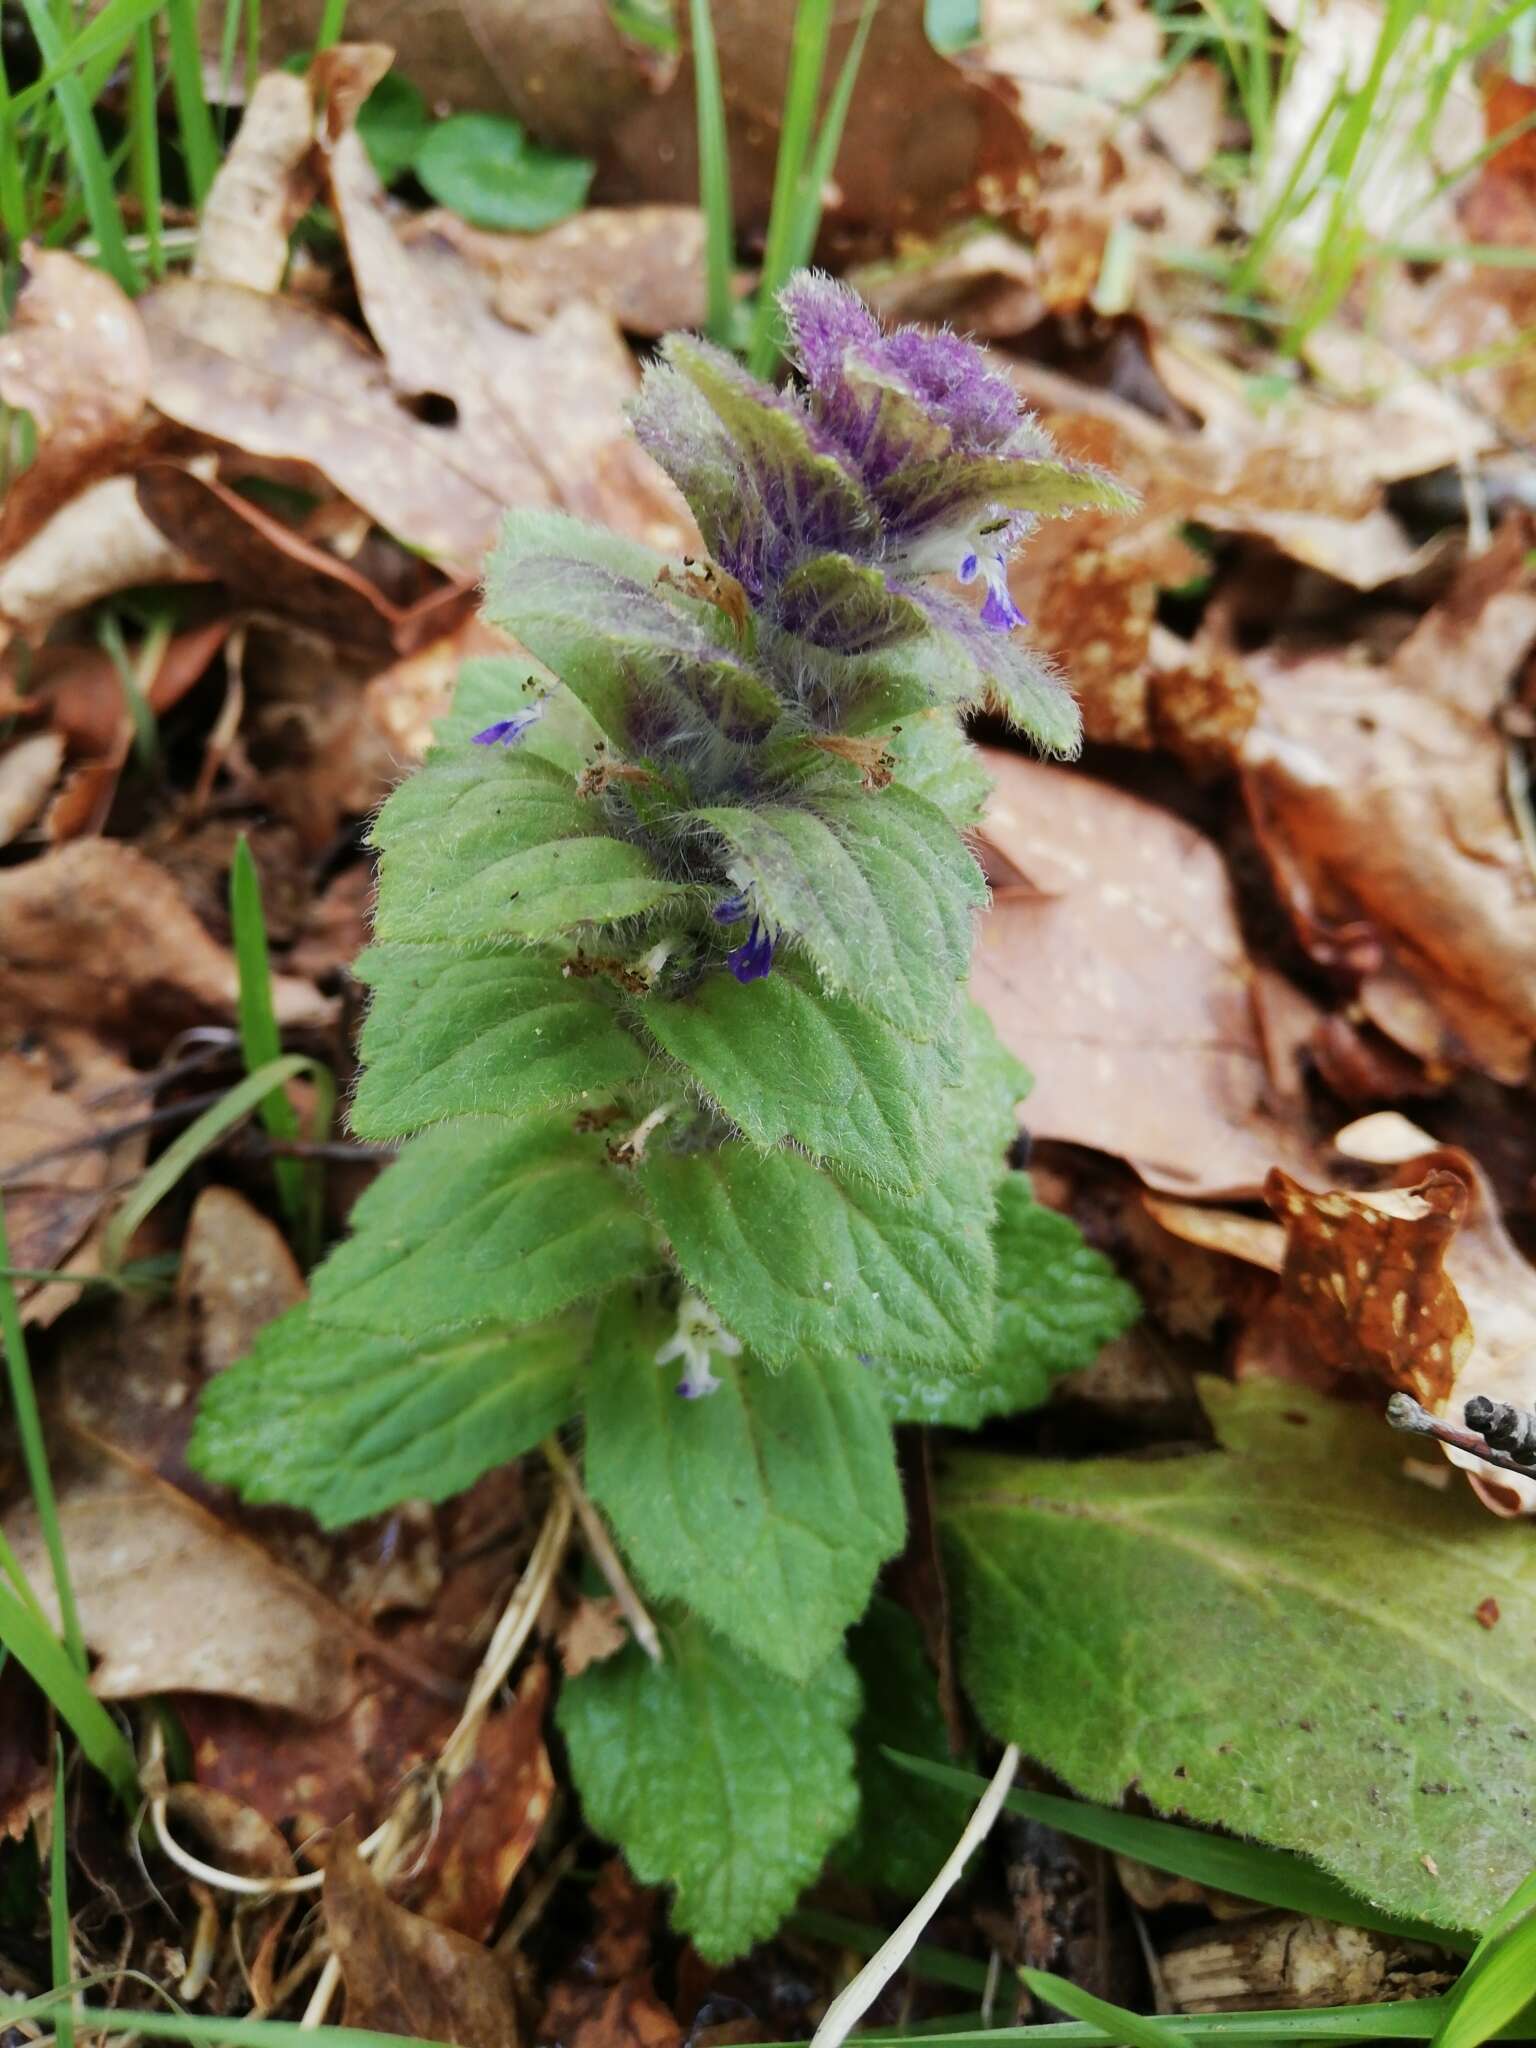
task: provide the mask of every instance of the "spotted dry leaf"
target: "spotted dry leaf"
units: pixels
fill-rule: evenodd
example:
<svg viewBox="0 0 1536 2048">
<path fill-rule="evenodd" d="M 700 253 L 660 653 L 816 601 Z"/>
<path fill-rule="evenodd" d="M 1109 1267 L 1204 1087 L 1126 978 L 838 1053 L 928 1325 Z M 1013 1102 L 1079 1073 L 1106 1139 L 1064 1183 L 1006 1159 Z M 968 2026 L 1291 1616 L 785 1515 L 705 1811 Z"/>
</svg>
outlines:
<svg viewBox="0 0 1536 2048">
<path fill-rule="evenodd" d="M 1472 1347 L 1473 1333 L 1466 1306 L 1445 1267 L 1446 1252 L 1469 1205 L 1468 1184 L 1455 1173 L 1437 1168 L 1415 1187 L 1362 1194 L 1335 1189 L 1315 1194 L 1277 1168 L 1266 1181 L 1265 1198 L 1286 1229 L 1286 1250 L 1280 1277 L 1281 1295 L 1292 1333 L 1316 1366 L 1370 1377 L 1439 1411 Z"/>
</svg>

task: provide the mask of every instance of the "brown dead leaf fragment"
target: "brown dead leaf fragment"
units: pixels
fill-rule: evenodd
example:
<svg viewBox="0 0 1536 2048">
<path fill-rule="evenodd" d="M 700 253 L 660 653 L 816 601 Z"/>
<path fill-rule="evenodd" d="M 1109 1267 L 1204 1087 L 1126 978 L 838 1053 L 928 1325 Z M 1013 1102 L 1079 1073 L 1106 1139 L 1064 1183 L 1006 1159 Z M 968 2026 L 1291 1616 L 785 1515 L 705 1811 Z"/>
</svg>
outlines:
<svg viewBox="0 0 1536 2048">
<path fill-rule="evenodd" d="M 97 1658 L 92 1689 L 108 1700 L 179 1691 L 225 1694 L 320 1722 L 337 1715 L 356 1693 L 354 1635 L 332 1604 L 185 1495 L 146 1470 L 72 1431 L 59 1430 L 49 1445 L 61 1524 L 85 1640 Z M 5 1514 L 5 1533 L 46 1608 L 53 1600 L 47 1556 L 35 1510 L 27 1500 L 13 1505 Z"/>
<path fill-rule="evenodd" d="M 1491 1630 L 1498 1625 L 1500 1618 L 1500 1609 L 1497 1600 L 1489 1595 L 1482 1600 L 1474 1611 L 1475 1618 L 1484 1629 Z"/>
<path fill-rule="evenodd" d="M 474 228 L 455 215 L 435 209 L 401 228 L 405 240 L 431 235 L 450 244 L 490 281 L 493 310 L 507 324 L 536 331 L 570 303 L 582 302 L 610 315 L 626 333 L 653 338 L 675 329 L 701 327 L 705 316 L 704 218 L 700 209 L 690 204 L 590 208 L 538 234 L 497 233 Z"/>
<path fill-rule="evenodd" d="M 43 732 L 17 741 L 0 756 L 0 848 L 10 844 L 36 819 L 54 785 L 64 758 L 64 741 L 57 732 Z"/>
<path fill-rule="evenodd" d="M 0 549 L 0 621 L 9 621 L 35 639 L 65 615 L 127 586 L 201 581 L 205 573 L 160 533 L 139 508 L 131 476 L 114 476 L 86 488 L 59 509 L 25 543 L 9 554 Z"/>
<path fill-rule="evenodd" d="M 1170 1194 L 1256 1193 L 1275 1158 L 1294 1154 L 1294 1145 L 1264 1115 L 1265 1065 L 1250 998 L 1250 973 L 1222 858 L 1214 845 L 1166 811 L 1069 770 L 989 750 L 985 758 L 996 787 L 981 831 L 987 848 L 1002 864 L 992 868 L 996 900 L 981 924 L 973 960 L 974 992 L 1004 1041 L 1038 1076 L 1025 1113 L 1032 1134 L 1095 1147 L 1127 1159 L 1148 1184 Z"/>
<path fill-rule="evenodd" d="M 9 556 L 79 490 L 121 466 L 144 411 L 150 375 L 149 349 L 137 312 L 119 286 L 101 270 L 64 252 L 26 245 L 21 284 L 10 333 L 0 338 L 0 399 L 32 415 L 38 438 L 38 457 L 18 476 L 12 476 L 0 517 L 0 556 Z"/>
<path fill-rule="evenodd" d="M 158 1056 L 168 1038 L 191 1024 L 232 1019 L 239 981 L 232 955 L 210 937 L 167 872 L 131 845 L 85 838 L 0 874 L 0 1030 L 14 1033 L 54 1019 L 65 1024 L 86 1016 L 101 1035 Z M 334 1008 L 308 984 L 278 973 L 272 980 L 278 1021 L 290 1028 L 326 1025 Z"/>
<path fill-rule="evenodd" d="M 0 1056 L 0 1179 L 3 1183 L 11 1264 L 21 1268 L 50 1269 L 62 1266 L 102 1208 L 106 1187 L 105 1149 L 89 1144 L 97 1128 L 89 1111 L 70 1093 L 58 1087 L 45 1056 L 12 1051 Z"/>
<path fill-rule="evenodd" d="M 595 1663 L 601 1662 L 623 1649 L 630 1639 L 619 1602 L 609 1595 L 600 1598 L 582 1597 L 560 1627 L 557 1639 L 562 1669 L 568 1678 L 575 1678 Z"/>
<path fill-rule="evenodd" d="M 412 1903 L 427 1919 L 481 1942 L 489 1940 L 510 1885 L 538 1840 L 554 1797 L 555 1779 L 541 1731 L 550 1691 L 549 1667 L 541 1661 L 530 1663 L 509 1706 L 490 1715 L 482 1727 L 471 1763 L 446 1792 L 432 1836 L 426 1863 L 412 1887 Z"/>
<path fill-rule="evenodd" d="M 564 2048 L 680 2048 L 684 2029 L 655 1991 L 651 1961 L 657 1897 L 637 1885 L 620 1858 L 605 1864 L 593 1889 L 592 1903 L 597 1919 L 597 1932 L 581 1953 L 576 1973 L 554 1985 L 537 2031 L 541 2040 L 556 2041 Z"/>
<path fill-rule="evenodd" d="M 199 1328 L 198 1353 L 204 1372 L 220 1372 L 244 1355 L 264 1325 L 305 1298 L 303 1276 L 280 1230 L 234 1190 L 214 1185 L 199 1192 L 189 1216 L 177 1278 L 177 1294 L 191 1307 Z"/>
<path fill-rule="evenodd" d="M 356 1826 L 348 1822 L 334 1834 L 327 1858 L 323 1898 L 327 1933 L 346 1988 L 346 2024 L 469 2048 L 516 2048 L 520 2032 L 510 1976 L 496 1956 L 477 1942 L 409 1911 L 390 1900 L 359 1853 Z"/>
<path fill-rule="evenodd" d="M 1371 1377 L 1390 1389 L 1407 1391 L 1435 1412 L 1442 1408 L 1473 1342 L 1466 1306 L 1445 1268 L 1446 1251 L 1468 1206 L 1468 1184 L 1450 1171 L 1434 1171 L 1417 1186 L 1364 1195 L 1335 1190 L 1314 1194 L 1277 1169 L 1266 1186 L 1266 1200 L 1286 1229 L 1286 1251 L 1280 1277 L 1281 1295 L 1297 1341 L 1313 1363 L 1325 1369 Z"/>
<path fill-rule="evenodd" d="M 1488 553 L 1471 563 L 1385 664 L 1375 665 L 1346 650 L 1296 658 L 1269 651 L 1249 658 L 1261 710 L 1242 747 L 1246 793 L 1256 828 L 1304 942 L 1315 950 L 1331 930 L 1366 920 L 1381 950 L 1383 971 L 1365 974 L 1360 999 L 1369 1019 L 1422 1061 L 1470 1065 L 1508 1082 L 1523 1076 L 1536 1035 L 1536 882 L 1505 796 L 1506 742 L 1495 720 L 1536 635 L 1536 582 L 1525 562 L 1530 539 L 1524 524 L 1511 520 Z"/>
</svg>

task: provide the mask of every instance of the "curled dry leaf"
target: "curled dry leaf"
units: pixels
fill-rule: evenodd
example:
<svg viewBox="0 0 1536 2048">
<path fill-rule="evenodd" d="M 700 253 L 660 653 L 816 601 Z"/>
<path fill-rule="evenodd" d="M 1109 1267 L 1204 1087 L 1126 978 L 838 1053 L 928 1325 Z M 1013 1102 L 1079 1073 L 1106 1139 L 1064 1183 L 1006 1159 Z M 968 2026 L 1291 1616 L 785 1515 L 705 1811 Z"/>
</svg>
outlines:
<svg viewBox="0 0 1536 2048">
<path fill-rule="evenodd" d="M 1433 1171 L 1420 1184 L 1366 1195 L 1337 1190 L 1313 1193 L 1277 1169 L 1266 1184 L 1266 1200 L 1287 1231 L 1280 1281 L 1282 1302 L 1297 1346 L 1326 1371 L 1363 1374 L 1393 1389 L 1407 1390 L 1433 1411 L 1442 1411 L 1473 1341 L 1466 1308 L 1445 1267 L 1446 1252 L 1468 1206 L 1468 1185 L 1453 1172 Z"/>
<path fill-rule="evenodd" d="M 239 980 L 232 955 L 209 936 L 166 871 L 131 845 L 85 839 L 0 873 L 0 927 L 6 934 L 0 962 L 0 1030 L 12 1032 L 88 1016 L 102 1036 L 158 1056 L 168 1038 L 192 1024 L 233 1019 Z M 272 980 L 278 1022 L 289 1028 L 323 1028 L 334 1009 L 311 985 L 278 973 Z"/>
<path fill-rule="evenodd" d="M 287 267 L 290 231 L 312 201 L 318 182 L 310 161 L 314 138 L 314 110 L 307 82 L 281 69 L 260 77 L 247 101 L 235 139 L 225 155 L 204 204 L 192 267 L 192 277 L 272 293 L 280 287 Z"/>
<path fill-rule="evenodd" d="M 360 1855 L 356 1825 L 349 1822 L 337 1830 L 328 1851 L 323 1895 L 326 1930 L 346 1988 L 346 2024 L 469 2048 L 517 2048 L 519 2024 L 510 1975 L 495 1954 L 476 1941 L 394 1904 Z"/>
<path fill-rule="evenodd" d="M 421 1873 L 412 1886 L 412 1904 L 426 1918 L 481 1943 L 490 1939 L 509 1887 L 538 1840 L 555 1794 L 555 1779 L 541 1731 L 551 1689 L 548 1665 L 533 1661 L 525 1671 L 510 1705 L 491 1714 L 482 1726 L 471 1763 L 446 1791 Z"/>
<path fill-rule="evenodd" d="M 228 590 L 232 598 L 260 611 L 291 620 L 330 639 L 376 652 L 389 650 L 406 615 L 359 572 L 330 551 L 311 542 L 231 488 L 173 463 L 146 464 L 135 478 L 139 504 L 160 531 Z"/>
<path fill-rule="evenodd" d="M 1388 662 L 1377 666 L 1344 651 L 1296 658 L 1267 651 L 1249 660 L 1261 707 L 1243 746 L 1246 792 L 1256 828 L 1304 942 L 1315 952 L 1333 946 L 1336 929 L 1365 922 L 1381 965 L 1364 978 L 1360 998 L 1370 1021 L 1425 1062 L 1473 1065 L 1504 1081 L 1520 1079 L 1536 1039 L 1536 885 L 1504 793 L 1506 743 L 1496 716 L 1536 635 L 1536 583 L 1526 565 L 1528 531 L 1512 520 L 1486 555 L 1466 566 L 1443 602 L 1426 614 Z"/>
<path fill-rule="evenodd" d="M 0 399 L 32 415 L 38 438 L 37 458 L 10 483 L 0 515 L 0 556 L 10 555 L 83 487 L 122 466 L 145 409 L 150 370 L 149 351 L 138 315 L 124 292 L 105 272 L 66 253 L 27 244 L 23 252 L 23 277 L 10 332 L 0 339 Z"/>
<path fill-rule="evenodd" d="M 1221 855 L 1203 836 L 1159 808 L 1070 771 L 989 751 L 995 791 L 981 831 L 1002 866 L 994 871 L 996 902 L 982 922 L 973 962 L 974 992 L 1005 1042 L 1038 1076 L 1025 1112 L 1032 1134 L 1088 1145 L 1125 1158 L 1155 1189 L 1195 1196 L 1257 1191 L 1275 1158 L 1296 1157 L 1296 1142 L 1270 1123 L 1264 1109 L 1265 1069 L 1249 992 L 1249 970 Z"/>
<path fill-rule="evenodd" d="M 155 1474 L 67 1428 L 49 1444 L 60 1522 L 85 1639 L 97 1659 L 92 1689 L 108 1700 L 182 1691 L 227 1695 L 322 1722 L 339 1714 L 356 1694 L 355 1657 L 340 1611 L 295 1575 Z M 50 1616 L 56 1619 L 51 1573 L 31 1500 L 13 1505 L 4 1516 L 5 1533 Z"/>
<path fill-rule="evenodd" d="M 568 1678 L 575 1678 L 592 1665 L 618 1653 L 630 1639 L 619 1602 L 610 1595 L 598 1598 L 582 1597 L 561 1624 L 557 1638 L 562 1669 Z"/>
<path fill-rule="evenodd" d="M 132 477 L 122 476 L 91 485 L 56 512 L 32 537 L 8 556 L 0 550 L 0 618 L 39 638 L 56 620 L 105 596 L 133 585 L 200 581 L 205 573 L 166 538 L 139 509 Z"/>
<path fill-rule="evenodd" d="M 554 1985 L 538 2030 L 541 2039 L 559 2040 L 569 2048 L 680 2048 L 684 2032 L 673 2012 L 658 1996 L 653 1982 L 652 1957 L 656 1895 L 637 1886 L 621 1859 L 615 1858 L 601 1870 L 591 1896 L 598 1929 L 579 1957 L 577 1972 Z"/>
</svg>

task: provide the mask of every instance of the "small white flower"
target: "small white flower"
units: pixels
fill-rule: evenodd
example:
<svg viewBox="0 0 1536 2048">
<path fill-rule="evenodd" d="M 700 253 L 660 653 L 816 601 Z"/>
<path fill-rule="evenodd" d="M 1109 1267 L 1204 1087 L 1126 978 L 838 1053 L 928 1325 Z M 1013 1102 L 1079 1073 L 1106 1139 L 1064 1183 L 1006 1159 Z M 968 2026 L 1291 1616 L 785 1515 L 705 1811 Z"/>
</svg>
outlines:
<svg viewBox="0 0 1536 2048">
<path fill-rule="evenodd" d="M 700 1296 L 687 1294 L 679 1306 L 676 1333 L 657 1351 L 655 1363 L 665 1367 L 681 1357 L 685 1367 L 675 1392 L 684 1399 L 697 1399 L 716 1391 L 722 1383 L 712 1372 L 711 1356 L 738 1357 L 742 1348 L 740 1341 L 723 1327 L 714 1311 Z"/>
</svg>

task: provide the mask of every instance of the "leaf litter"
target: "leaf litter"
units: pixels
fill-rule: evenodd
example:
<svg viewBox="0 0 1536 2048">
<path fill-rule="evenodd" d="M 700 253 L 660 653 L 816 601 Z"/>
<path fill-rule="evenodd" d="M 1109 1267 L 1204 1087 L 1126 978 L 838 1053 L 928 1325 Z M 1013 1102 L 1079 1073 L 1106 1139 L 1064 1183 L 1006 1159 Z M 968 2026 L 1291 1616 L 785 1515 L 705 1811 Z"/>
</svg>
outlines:
<svg viewBox="0 0 1536 2048">
<path fill-rule="evenodd" d="M 1105 464 L 1141 492 L 1140 510 L 1045 531 L 1017 565 L 1012 595 L 1081 695 L 1090 745 L 1081 765 L 1030 761 L 988 727 L 994 795 L 979 836 L 994 896 L 977 938 L 976 993 L 1036 1081 L 1023 1110 L 1040 1198 L 1066 1209 L 1142 1288 L 1148 1319 L 988 1449 L 1025 1448 L 988 1494 L 946 1469 L 932 1531 L 901 1565 L 939 1654 L 1069 1788 L 1112 1799 L 1134 1778 L 1152 1804 L 1317 1854 L 1405 1911 L 1452 1899 L 1469 1926 L 1522 1829 L 1496 1797 L 1477 1841 L 1455 1835 L 1477 1795 L 1408 1777 L 1313 1619 L 1353 1570 L 1342 1532 L 1271 1589 L 1296 1674 L 1358 1731 L 1400 1842 L 1342 1784 L 1328 1828 L 1266 1802 L 1262 1777 L 1308 1772 L 1320 1749 L 1305 1706 L 1263 1728 L 1255 1769 L 1212 1740 L 1138 1748 L 1116 1719 L 1133 1641 L 1145 1699 L 1226 1681 L 1177 1593 L 1202 1516 L 1228 1514 L 1263 1577 L 1302 1518 L 1356 1520 L 1383 1579 L 1430 1572 L 1476 1686 L 1536 1713 L 1519 1620 L 1530 1597 L 1520 1542 L 1536 1484 L 1447 1449 L 1467 1485 L 1388 1435 L 1376 1412 L 1397 1388 L 1453 1421 L 1471 1393 L 1536 1406 L 1536 1157 L 1510 1171 L 1485 1139 L 1528 1122 L 1536 884 L 1528 774 L 1534 696 L 1528 267 L 1386 265 L 1374 329 L 1362 296 L 1283 356 L 1164 259 L 1230 247 L 1235 209 L 1214 174 L 1232 124 L 1214 62 L 1170 63 L 1167 25 L 1129 0 L 1083 16 L 998 0 L 960 58 L 930 48 L 915 0 L 881 7 L 830 188 L 823 252 L 892 314 L 976 330 L 1070 454 Z M 643 49 L 589 4 L 444 11 L 434 38 L 391 6 L 353 4 L 345 46 L 253 82 L 186 271 L 132 300 L 76 256 L 29 248 L 0 362 L 0 398 L 31 413 L 39 444 L 0 512 L 0 1087 L 7 1111 L 0 1167 L 15 1266 L 41 1358 L 56 1486 L 99 1693 L 166 1696 L 187 1754 L 164 1811 L 171 1840 L 261 1883 L 325 1871 L 320 1925 L 353 2023 L 449 2040 L 656 2048 L 806 2032 L 837 1982 L 834 1952 L 795 1932 L 720 1970 L 659 1928 L 656 1896 L 611 1862 L 587 1895 L 567 1880 L 588 1852 L 545 1721 L 561 1680 L 629 1652 L 619 1602 L 555 1559 L 521 1660 L 454 1769 L 440 1768 L 497 1619 L 535 1566 L 548 1497 L 532 1460 L 439 1510 L 412 1505 L 337 1535 L 205 1488 L 182 1457 L 198 1390 L 304 1293 L 272 1196 L 272 1143 L 249 1124 L 224 1138 L 130 1248 L 146 1271 L 175 1258 L 175 1286 L 101 1284 L 101 1232 L 117 1201 L 200 1100 L 237 1080 L 238 979 L 223 890 L 237 832 L 259 847 L 283 1040 L 350 1076 L 369 876 L 362 824 L 425 745 L 465 661 L 518 654 L 473 615 L 481 559 L 508 506 L 567 509 L 681 559 L 702 553 L 684 507 L 625 431 L 641 342 L 704 312 L 690 63 Z M 444 106 L 510 108 L 544 141 L 598 158 L 595 204 L 538 235 L 495 235 L 380 184 L 355 122 L 398 33 L 404 73 Z M 326 1952 L 289 1902 L 247 1907 L 152 1850 L 168 1903 L 138 1953 L 197 1927 L 210 2010 L 302 2011 Z M 1173 1462 L 1163 1569 L 1118 1634 L 1086 1475 L 1134 1494 L 1149 1463 L 1105 1454 L 1190 1447 L 1196 1388 L 1254 1483 L 1227 1500 L 1209 1454 Z M 716 4 L 743 252 L 765 226 L 784 56 L 784 10 Z M 1203 2010 L 1217 1965 L 1280 2004 L 1321 1997 L 1273 1964 L 1306 1934 L 1348 1995 L 1388 1995 L 1382 1950 L 1344 1957 L 1294 1919 L 1190 1961 L 1161 1903 L 1147 1922 L 1177 2004 Z M 944 1926 L 967 1957 L 1051 1963 L 1049 1842 L 1018 1837 L 1019 1919 L 994 1872 Z M 1518 137 L 1439 206 L 1439 233 L 1528 253 L 1536 182 Z M 8 1666 L 0 1817 L 19 1840 L 50 1797 L 43 1729 Z M 977 1643 L 1017 1644 L 1056 1600 L 1074 1669 L 1039 1698 Z M 1469 151 L 1528 116 L 1530 90 L 1492 73 L 1479 110 L 1451 109 Z M 339 1128 L 320 1147 L 332 1231 L 375 1162 Z M 45 1603 L 50 1582 L 36 1520 L 7 1462 L 2 1525 Z M 1320 40 L 1288 80 L 1272 177 L 1336 51 Z M 99 616 L 118 605 L 160 752 L 153 768 Z M 1036 1469 L 1031 1544 L 978 1530 Z M 311 44 L 303 9 L 267 7 L 265 55 Z M 831 1873 L 811 1905 L 878 1918 L 881 1900 Z M 1397 1609 L 1349 1581 L 1351 1627 L 1395 1634 Z M 384 1825 L 400 1838 L 372 1867 L 357 1843 Z M 950 2009 L 914 1984 L 911 2014 Z"/>
</svg>

